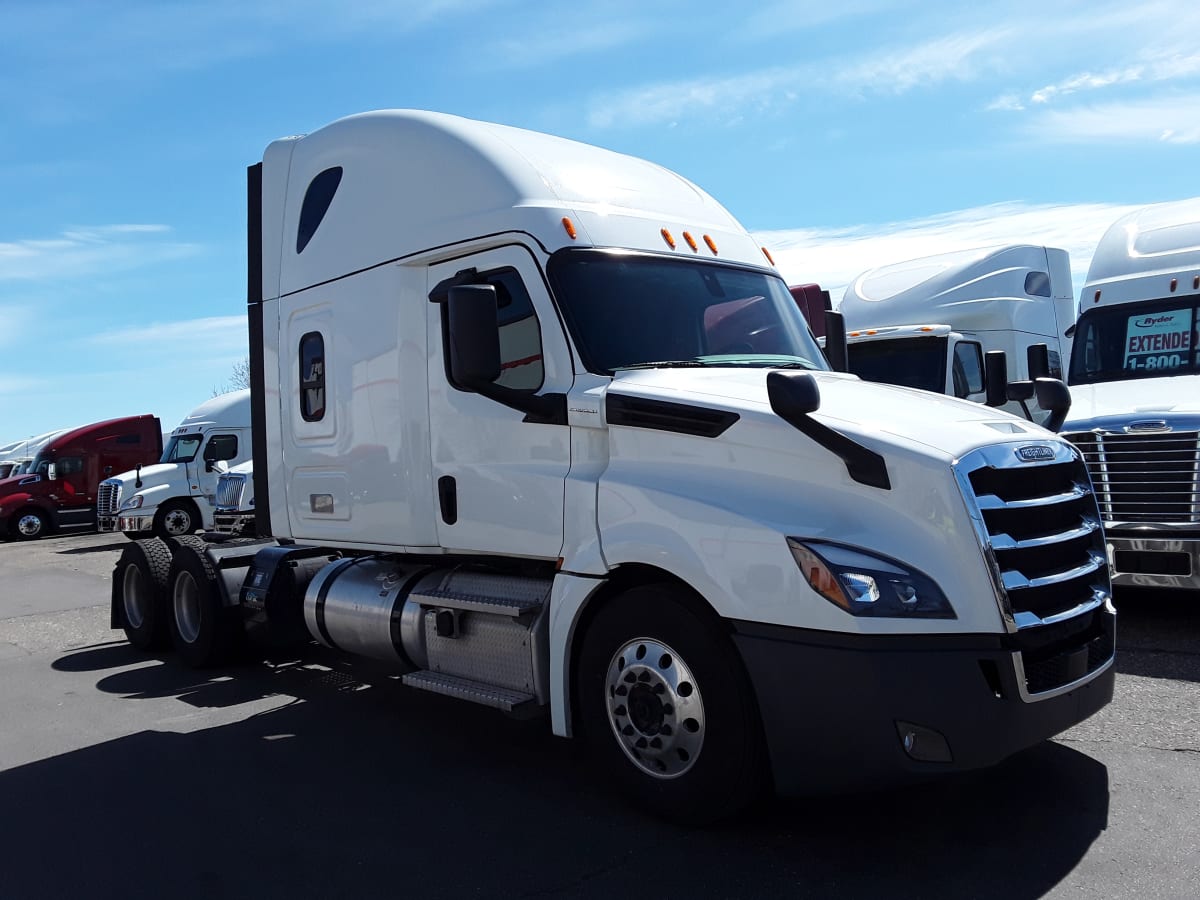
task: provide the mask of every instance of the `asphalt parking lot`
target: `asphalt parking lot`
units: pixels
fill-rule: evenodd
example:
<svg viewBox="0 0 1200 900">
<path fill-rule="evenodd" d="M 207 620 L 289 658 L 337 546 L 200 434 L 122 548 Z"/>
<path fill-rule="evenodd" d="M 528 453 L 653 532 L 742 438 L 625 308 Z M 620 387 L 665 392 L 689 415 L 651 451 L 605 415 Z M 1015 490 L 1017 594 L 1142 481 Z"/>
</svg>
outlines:
<svg viewBox="0 0 1200 900">
<path fill-rule="evenodd" d="M 171 658 L 139 655 L 108 627 L 109 574 L 125 538 L 89 534 L 0 547 L 0 898 L 85 897 L 689 897 L 1195 897 L 1200 870 L 1200 597 L 1120 597 L 1116 700 L 1090 721 L 991 770 L 900 792 L 776 802 L 737 822 L 710 829 L 682 829 L 641 816 L 595 782 L 570 742 L 552 737 L 545 721 L 513 721 L 487 709 L 404 689 L 392 675 L 319 652 L 207 672 L 193 672 Z"/>
</svg>

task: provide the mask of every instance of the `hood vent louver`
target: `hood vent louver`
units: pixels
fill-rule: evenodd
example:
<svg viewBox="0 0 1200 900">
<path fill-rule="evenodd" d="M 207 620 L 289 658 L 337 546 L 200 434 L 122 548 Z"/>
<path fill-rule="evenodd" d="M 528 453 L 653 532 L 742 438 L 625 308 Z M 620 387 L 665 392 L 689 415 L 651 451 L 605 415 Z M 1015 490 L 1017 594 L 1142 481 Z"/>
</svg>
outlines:
<svg viewBox="0 0 1200 900">
<path fill-rule="evenodd" d="M 608 424 L 642 428 L 712 438 L 720 436 L 740 418 L 736 413 L 703 407 L 619 394 L 609 393 L 606 399 L 606 420 Z"/>
</svg>

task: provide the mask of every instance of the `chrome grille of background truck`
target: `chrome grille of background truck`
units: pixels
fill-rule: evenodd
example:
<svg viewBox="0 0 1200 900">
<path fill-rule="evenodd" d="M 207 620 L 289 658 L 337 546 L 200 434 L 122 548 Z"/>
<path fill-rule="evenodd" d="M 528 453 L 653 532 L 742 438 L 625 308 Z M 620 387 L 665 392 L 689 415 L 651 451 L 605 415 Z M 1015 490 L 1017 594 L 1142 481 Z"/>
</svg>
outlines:
<svg viewBox="0 0 1200 900">
<path fill-rule="evenodd" d="M 1062 436 L 1077 445 L 1082 453 L 1094 484 L 1100 510 L 1106 523 L 1200 525 L 1200 431 L 1125 434 L 1096 432 L 1067 434 Z"/>
<path fill-rule="evenodd" d="M 240 474 L 226 474 L 219 477 L 215 497 L 215 508 L 225 510 L 236 510 L 240 509 L 247 476 Z"/>
<path fill-rule="evenodd" d="M 115 516 L 119 511 L 121 499 L 120 481 L 106 480 L 100 483 L 97 489 L 97 516 Z"/>
</svg>

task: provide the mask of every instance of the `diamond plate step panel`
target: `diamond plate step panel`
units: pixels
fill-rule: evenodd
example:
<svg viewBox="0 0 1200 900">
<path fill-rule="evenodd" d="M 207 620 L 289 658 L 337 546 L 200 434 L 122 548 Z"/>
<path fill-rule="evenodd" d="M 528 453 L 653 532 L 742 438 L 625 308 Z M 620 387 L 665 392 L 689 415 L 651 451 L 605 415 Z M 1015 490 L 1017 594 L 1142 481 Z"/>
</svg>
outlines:
<svg viewBox="0 0 1200 900">
<path fill-rule="evenodd" d="M 454 590 L 435 589 L 412 593 L 411 599 L 421 605 L 515 617 L 540 609 L 543 604 L 542 598 L 502 598 L 478 595 Z"/>
<path fill-rule="evenodd" d="M 512 712 L 535 702 L 533 695 L 521 692 L 505 689 L 459 677 L 423 670 L 403 675 L 402 681 L 404 685 L 417 689 L 469 701 L 501 710 L 505 712 Z"/>
</svg>

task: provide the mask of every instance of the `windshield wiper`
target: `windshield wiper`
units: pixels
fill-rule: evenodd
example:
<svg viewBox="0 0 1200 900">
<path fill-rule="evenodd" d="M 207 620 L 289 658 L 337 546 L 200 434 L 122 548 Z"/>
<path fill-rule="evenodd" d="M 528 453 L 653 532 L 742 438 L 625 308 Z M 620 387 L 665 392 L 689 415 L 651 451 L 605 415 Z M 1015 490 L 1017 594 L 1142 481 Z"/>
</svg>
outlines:
<svg viewBox="0 0 1200 900">
<path fill-rule="evenodd" d="M 618 371 L 642 369 L 673 368 L 680 367 L 704 367 L 709 364 L 693 358 L 689 360 L 669 360 L 638 363 L 614 367 L 614 371 Z"/>
</svg>

